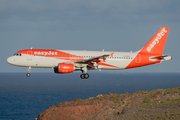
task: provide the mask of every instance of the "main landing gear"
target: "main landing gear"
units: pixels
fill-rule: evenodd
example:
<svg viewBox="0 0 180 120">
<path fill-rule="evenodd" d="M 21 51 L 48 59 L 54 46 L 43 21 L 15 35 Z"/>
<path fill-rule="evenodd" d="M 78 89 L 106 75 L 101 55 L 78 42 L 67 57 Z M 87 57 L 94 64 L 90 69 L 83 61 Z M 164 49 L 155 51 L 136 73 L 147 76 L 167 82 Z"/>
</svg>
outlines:
<svg viewBox="0 0 180 120">
<path fill-rule="evenodd" d="M 31 76 L 30 71 L 31 73 L 31 67 L 28 67 L 28 74 L 27 72 L 26 76 L 29 77 Z"/>
<path fill-rule="evenodd" d="M 79 76 L 83 79 L 85 79 L 89 78 L 89 74 L 87 73 L 85 74 L 83 73 Z"/>
<path fill-rule="evenodd" d="M 79 76 L 83 79 L 88 79 L 89 78 L 89 74 L 87 72 L 87 67 L 83 67 L 81 71 L 82 71 L 82 74 Z"/>
</svg>

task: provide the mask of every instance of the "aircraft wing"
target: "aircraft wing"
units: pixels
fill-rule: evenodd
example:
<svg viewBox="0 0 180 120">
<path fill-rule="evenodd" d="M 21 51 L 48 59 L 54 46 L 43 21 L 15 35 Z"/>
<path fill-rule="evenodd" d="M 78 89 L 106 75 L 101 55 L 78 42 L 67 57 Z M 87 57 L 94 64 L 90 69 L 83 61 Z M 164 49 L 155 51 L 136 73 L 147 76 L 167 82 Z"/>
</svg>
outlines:
<svg viewBox="0 0 180 120">
<path fill-rule="evenodd" d="M 104 62 L 106 59 L 106 57 L 111 56 L 106 54 L 104 55 L 91 58 L 78 61 L 75 61 L 75 63 L 85 63 L 96 62 L 100 62 L 101 60 L 99 59 L 103 59 Z"/>
</svg>

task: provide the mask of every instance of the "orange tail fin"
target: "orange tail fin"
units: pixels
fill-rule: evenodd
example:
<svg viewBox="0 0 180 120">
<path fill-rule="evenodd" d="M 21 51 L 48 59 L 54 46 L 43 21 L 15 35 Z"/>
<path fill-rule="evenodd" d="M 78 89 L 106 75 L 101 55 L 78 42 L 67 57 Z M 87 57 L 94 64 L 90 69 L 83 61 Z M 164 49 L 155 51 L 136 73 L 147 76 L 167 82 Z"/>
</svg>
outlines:
<svg viewBox="0 0 180 120">
<path fill-rule="evenodd" d="M 146 45 L 142 48 L 141 53 L 147 53 L 158 54 L 162 55 L 163 53 L 163 52 L 165 45 L 168 34 L 170 27 L 161 27 L 158 32 L 154 35 Z"/>
</svg>

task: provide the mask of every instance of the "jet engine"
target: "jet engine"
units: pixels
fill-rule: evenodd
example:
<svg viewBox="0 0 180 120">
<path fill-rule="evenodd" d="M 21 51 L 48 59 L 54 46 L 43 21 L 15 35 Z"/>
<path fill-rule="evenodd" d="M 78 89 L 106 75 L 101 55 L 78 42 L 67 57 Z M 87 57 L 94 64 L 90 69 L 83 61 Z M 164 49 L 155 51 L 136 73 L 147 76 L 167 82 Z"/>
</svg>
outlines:
<svg viewBox="0 0 180 120">
<path fill-rule="evenodd" d="M 54 72 L 57 73 L 62 73 L 60 74 L 66 73 L 70 73 L 74 71 L 75 69 L 74 64 L 68 63 L 59 63 L 57 67 L 54 68 Z"/>
</svg>

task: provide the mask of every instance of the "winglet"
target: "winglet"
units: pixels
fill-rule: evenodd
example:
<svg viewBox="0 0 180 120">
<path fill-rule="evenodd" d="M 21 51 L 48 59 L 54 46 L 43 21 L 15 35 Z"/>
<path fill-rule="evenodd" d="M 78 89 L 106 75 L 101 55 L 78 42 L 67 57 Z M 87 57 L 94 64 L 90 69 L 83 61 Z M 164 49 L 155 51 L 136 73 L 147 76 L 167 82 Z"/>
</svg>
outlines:
<svg viewBox="0 0 180 120">
<path fill-rule="evenodd" d="M 109 54 L 112 58 L 114 53 L 115 52 Z"/>
</svg>

